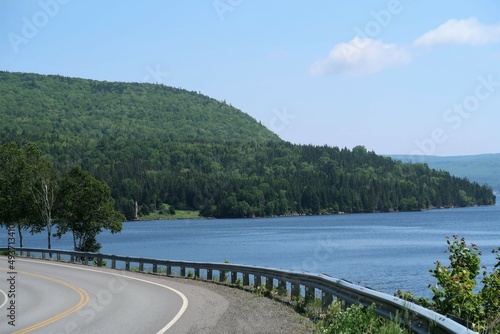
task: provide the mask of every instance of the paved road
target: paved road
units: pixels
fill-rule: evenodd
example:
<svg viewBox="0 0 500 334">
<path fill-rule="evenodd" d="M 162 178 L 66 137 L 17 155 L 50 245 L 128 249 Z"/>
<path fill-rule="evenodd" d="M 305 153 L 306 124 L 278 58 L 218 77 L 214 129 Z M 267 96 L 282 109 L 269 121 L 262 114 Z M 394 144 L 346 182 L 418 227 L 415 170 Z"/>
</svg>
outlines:
<svg viewBox="0 0 500 334">
<path fill-rule="evenodd" d="M 159 278 L 134 273 L 69 264 L 55 263 L 47 261 L 16 259 L 16 275 L 9 274 L 6 261 L 0 263 L 0 333 L 131 333 L 164 333 L 168 331 L 174 333 L 187 331 L 189 321 L 179 322 L 188 307 L 188 299 L 183 293 L 170 286 L 168 282 Z M 11 301 L 15 301 L 15 314 L 12 310 Z"/>
</svg>

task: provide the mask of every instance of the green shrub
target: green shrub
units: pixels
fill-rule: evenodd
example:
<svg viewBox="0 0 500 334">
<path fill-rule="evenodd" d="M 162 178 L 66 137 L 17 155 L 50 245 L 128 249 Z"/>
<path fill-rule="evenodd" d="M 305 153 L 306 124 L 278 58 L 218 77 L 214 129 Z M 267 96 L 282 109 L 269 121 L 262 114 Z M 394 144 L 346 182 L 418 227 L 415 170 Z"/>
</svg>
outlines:
<svg viewBox="0 0 500 334">
<path fill-rule="evenodd" d="M 325 334 L 357 334 L 361 333 L 380 334 L 392 334 L 409 333 L 408 331 L 396 323 L 379 317 L 375 312 L 375 305 L 371 305 L 370 307 L 364 307 L 361 305 L 354 305 L 343 311 L 340 302 L 331 305 L 328 309 L 322 320 L 318 326 L 320 333 Z"/>
<path fill-rule="evenodd" d="M 433 299 L 415 298 L 411 292 L 405 292 L 397 291 L 396 296 L 415 302 L 444 315 L 449 315 L 461 319 L 470 328 L 476 331 L 486 333 L 500 333 L 500 248 L 492 251 L 497 254 L 498 263 L 494 267 L 492 272 L 488 272 L 486 267 L 480 265 L 481 252 L 475 244 L 471 243 L 468 247 L 464 238 L 454 235 L 452 241 L 448 237 L 446 241 L 448 246 L 447 251 L 450 263 L 446 266 L 438 261 L 435 264 L 435 269 L 430 270 L 431 274 L 438 282 L 430 288 L 433 294 Z M 482 289 L 477 292 L 478 280 L 481 276 Z"/>
<path fill-rule="evenodd" d="M 103 259 L 98 258 L 94 258 L 94 261 L 93 262 L 95 266 L 101 267 L 105 267 L 107 265 L 107 261 L 106 261 Z"/>
<path fill-rule="evenodd" d="M 257 287 L 254 292 L 259 296 L 264 297 L 271 297 L 271 291 L 267 289 L 266 285 L 262 284 L 258 286 Z"/>
</svg>

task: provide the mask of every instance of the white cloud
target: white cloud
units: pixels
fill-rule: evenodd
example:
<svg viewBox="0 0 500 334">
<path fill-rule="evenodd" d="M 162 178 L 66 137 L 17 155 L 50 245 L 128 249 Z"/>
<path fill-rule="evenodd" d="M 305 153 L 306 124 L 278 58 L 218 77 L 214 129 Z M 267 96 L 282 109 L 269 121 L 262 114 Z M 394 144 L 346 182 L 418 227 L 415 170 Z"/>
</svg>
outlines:
<svg viewBox="0 0 500 334">
<path fill-rule="evenodd" d="M 417 48 L 459 44 L 478 46 L 494 43 L 500 43 L 500 24 L 487 25 L 480 22 L 474 17 L 462 20 L 451 19 L 435 29 L 427 32 L 415 40 L 412 45 L 406 45 L 386 44 L 380 40 L 356 37 L 350 41 L 335 45 L 326 58 L 317 61 L 309 68 L 309 74 L 317 76 L 345 73 L 352 75 L 365 75 L 375 73 L 391 67 L 407 65 L 414 59 L 412 54 Z"/>
<path fill-rule="evenodd" d="M 454 44 L 464 44 L 477 46 L 492 43 L 496 43 L 500 42 L 500 24 L 490 25 L 486 25 L 481 23 L 474 17 L 462 20 L 451 19 L 437 28 L 426 33 L 414 41 L 414 45 L 420 47 L 429 47 Z"/>
<path fill-rule="evenodd" d="M 332 74 L 346 73 L 352 75 L 363 75 L 375 73 L 390 67 L 405 65 L 411 62 L 412 58 L 410 52 L 403 47 L 393 44 L 385 44 L 381 41 L 368 38 L 361 38 L 357 37 L 346 43 L 341 43 L 334 46 L 326 59 L 319 60 L 312 65 L 309 70 L 310 74 L 318 76 Z"/>
</svg>

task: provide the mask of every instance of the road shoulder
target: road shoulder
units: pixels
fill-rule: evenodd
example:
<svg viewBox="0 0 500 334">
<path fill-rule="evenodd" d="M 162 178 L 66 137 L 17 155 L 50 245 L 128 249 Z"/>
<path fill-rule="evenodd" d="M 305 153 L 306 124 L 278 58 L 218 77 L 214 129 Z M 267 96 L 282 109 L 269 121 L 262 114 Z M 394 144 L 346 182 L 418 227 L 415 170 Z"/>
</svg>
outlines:
<svg viewBox="0 0 500 334">
<path fill-rule="evenodd" d="M 189 279 L 156 276 L 162 280 L 168 281 L 170 286 L 184 292 L 190 301 L 190 306 L 184 315 L 173 328 L 173 332 L 181 332 L 190 334 L 207 333 L 254 334 L 259 333 L 291 333 L 304 334 L 313 332 L 313 325 L 312 321 L 296 312 L 290 307 L 272 299 L 259 296 L 247 291 L 215 283 Z M 196 324 L 193 323 L 193 319 L 197 319 Z M 198 319 L 205 319 L 201 323 Z"/>
</svg>

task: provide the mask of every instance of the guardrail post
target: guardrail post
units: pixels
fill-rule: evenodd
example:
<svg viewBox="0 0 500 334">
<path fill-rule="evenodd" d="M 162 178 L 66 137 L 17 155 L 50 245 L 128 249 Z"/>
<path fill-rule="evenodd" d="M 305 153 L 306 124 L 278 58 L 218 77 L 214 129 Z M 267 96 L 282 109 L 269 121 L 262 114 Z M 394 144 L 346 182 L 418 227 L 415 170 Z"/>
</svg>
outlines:
<svg viewBox="0 0 500 334">
<path fill-rule="evenodd" d="M 172 276 L 172 267 L 167 265 L 166 270 L 166 275 L 168 276 Z"/>
<path fill-rule="evenodd" d="M 328 308 L 333 302 L 333 295 L 324 291 L 322 291 L 322 307 L 324 308 Z"/>
<path fill-rule="evenodd" d="M 111 269 L 116 269 L 116 260 L 114 259 L 112 259 L 111 264 Z"/>
<path fill-rule="evenodd" d="M 300 284 L 293 282 L 291 284 L 291 297 L 300 297 Z"/>
<path fill-rule="evenodd" d="M 61 260 L 61 254 L 59 253 L 57 253 L 56 258 L 56 260 L 60 262 Z"/>
<path fill-rule="evenodd" d="M 345 300 L 341 300 L 341 309 L 345 311 L 347 309 L 351 306 L 352 306 L 352 303 L 349 302 Z"/>
<path fill-rule="evenodd" d="M 130 271 L 130 262 L 128 261 L 126 261 L 125 265 L 125 269 L 126 271 Z"/>
<path fill-rule="evenodd" d="M 27 256 L 25 256 L 29 258 L 30 256 L 30 251 L 27 251 Z"/>
<path fill-rule="evenodd" d="M 300 297 L 300 285 L 301 284 L 292 282 L 292 290 L 290 291 L 290 295 L 293 297 Z"/>
<path fill-rule="evenodd" d="M 213 280 L 213 274 L 212 269 L 207 269 L 207 280 Z"/>
<path fill-rule="evenodd" d="M 158 272 L 157 268 L 157 264 L 155 262 L 153 265 L 152 271 L 153 269 L 153 273 L 157 273 Z"/>
<path fill-rule="evenodd" d="M 236 283 L 237 279 L 237 272 L 235 271 L 231 271 L 231 283 L 234 284 Z"/>
<path fill-rule="evenodd" d="M 306 286 L 305 289 L 305 297 L 306 301 L 314 300 L 315 296 L 315 289 L 314 287 Z"/>
<path fill-rule="evenodd" d="M 194 276 L 196 276 L 193 278 L 200 278 L 200 269 L 198 268 L 193 269 L 195 270 Z"/>
<path fill-rule="evenodd" d="M 266 276 L 266 288 L 268 291 L 272 291 L 274 286 L 273 280 L 274 280 L 273 278 L 268 276 L 267 278 Z"/>
<path fill-rule="evenodd" d="M 219 270 L 219 281 L 221 282 L 225 282 L 226 280 L 226 272 L 223 270 Z"/>
<path fill-rule="evenodd" d="M 278 290 L 279 294 L 284 295 L 286 294 L 287 290 L 286 285 L 286 281 L 284 280 L 279 280 L 278 283 Z"/>
<path fill-rule="evenodd" d="M 45 252 L 41 252 L 41 258 L 44 259 L 46 258 L 46 253 Z"/>
<path fill-rule="evenodd" d="M 243 273 L 243 286 L 248 286 L 250 285 L 249 280 L 249 274 L 247 273 Z"/>
<path fill-rule="evenodd" d="M 185 277 L 186 275 L 186 268 L 184 267 L 180 267 L 180 275 L 181 277 Z"/>
<path fill-rule="evenodd" d="M 142 272 L 144 271 L 144 263 L 143 262 L 139 262 L 139 271 Z"/>
<path fill-rule="evenodd" d="M 254 287 L 256 288 L 260 287 L 262 283 L 261 284 L 262 280 L 261 282 L 261 276 L 259 275 L 254 275 Z"/>
</svg>

